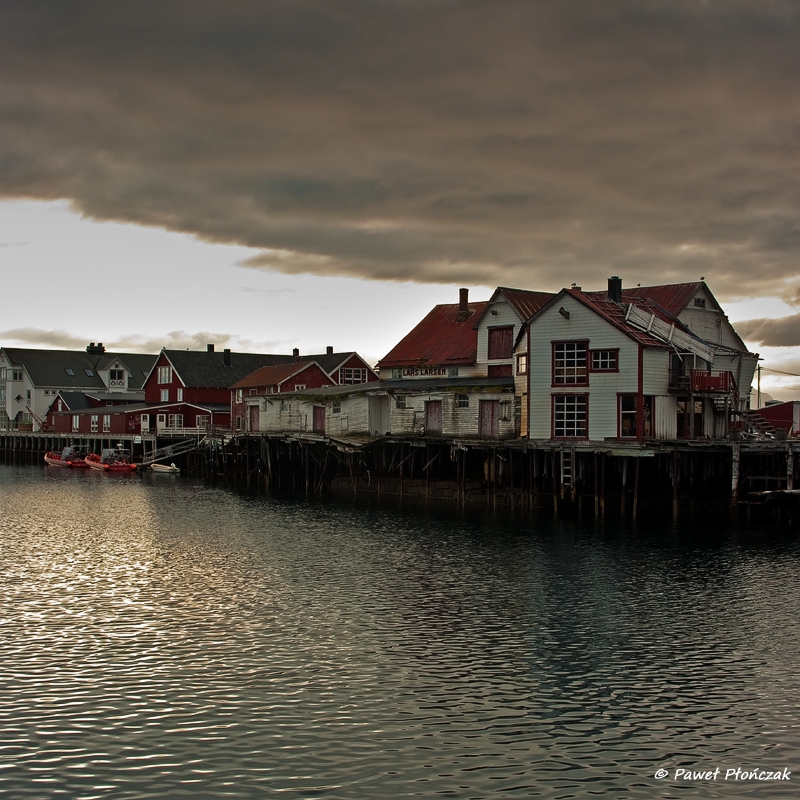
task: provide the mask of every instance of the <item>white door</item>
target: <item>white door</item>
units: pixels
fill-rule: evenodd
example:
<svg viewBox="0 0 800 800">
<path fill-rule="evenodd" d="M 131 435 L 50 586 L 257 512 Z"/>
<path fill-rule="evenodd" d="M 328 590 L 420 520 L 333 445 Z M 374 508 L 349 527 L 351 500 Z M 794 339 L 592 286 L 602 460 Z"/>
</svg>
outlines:
<svg viewBox="0 0 800 800">
<path fill-rule="evenodd" d="M 141 417 L 141 427 L 140 425 L 141 432 L 149 432 L 150 428 L 150 414 L 142 414 Z"/>
<path fill-rule="evenodd" d="M 157 430 L 164 430 L 167 426 L 167 414 L 157 414 Z"/>
</svg>

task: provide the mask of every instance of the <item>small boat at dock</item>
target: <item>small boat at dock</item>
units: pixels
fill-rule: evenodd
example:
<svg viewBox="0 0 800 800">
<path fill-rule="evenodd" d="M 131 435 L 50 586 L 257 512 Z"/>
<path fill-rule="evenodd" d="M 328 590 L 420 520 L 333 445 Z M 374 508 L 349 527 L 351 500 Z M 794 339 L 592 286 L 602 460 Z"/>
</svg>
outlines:
<svg viewBox="0 0 800 800">
<path fill-rule="evenodd" d="M 44 455 L 44 460 L 48 465 L 56 467 L 81 468 L 86 468 L 88 465 L 78 449 L 73 446 L 64 447 L 61 453 L 50 451 Z"/>
<path fill-rule="evenodd" d="M 115 448 L 109 448 L 103 449 L 101 455 L 93 454 L 87 455 L 85 461 L 90 468 L 98 471 L 113 472 L 128 472 L 136 470 L 136 465 L 130 462 L 128 451 L 119 445 Z"/>
<path fill-rule="evenodd" d="M 180 474 L 180 469 L 173 463 L 167 465 L 158 463 L 154 463 L 150 465 L 150 469 L 154 472 L 161 474 Z"/>
</svg>

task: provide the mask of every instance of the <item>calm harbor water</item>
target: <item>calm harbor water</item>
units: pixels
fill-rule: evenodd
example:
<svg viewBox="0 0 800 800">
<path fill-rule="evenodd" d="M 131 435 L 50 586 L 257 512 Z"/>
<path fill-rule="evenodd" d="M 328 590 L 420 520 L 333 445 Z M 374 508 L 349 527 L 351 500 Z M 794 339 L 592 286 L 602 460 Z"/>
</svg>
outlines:
<svg viewBox="0 0 800 800">
<path fill-rule="evenodd" d="M 739 533 L 667 527 L 640 529 L 587 522 L 499 518 L 246 497 L 175 476 L 107 474 L 0 465 L 0 796 L 15 798 L 220 798 L 537 797 L 548 798 L 757 797 L 796 796 L 800 790 L 800 676 L 800 549 L 796 536 L 767 530 Z M 726 771 L 792 772 L 790 780 L 771 781 Z M 710 771 L 719 775 L 675 779 L 676 770 Z"/>
</svg>

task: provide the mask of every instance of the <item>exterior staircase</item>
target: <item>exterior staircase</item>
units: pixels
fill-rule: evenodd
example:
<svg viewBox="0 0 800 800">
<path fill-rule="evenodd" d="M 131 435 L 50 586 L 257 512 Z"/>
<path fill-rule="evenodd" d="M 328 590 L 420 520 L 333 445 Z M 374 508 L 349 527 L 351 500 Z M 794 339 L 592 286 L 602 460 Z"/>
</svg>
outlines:
<svg viewBox="0 0 800 800">
<path fill-rule="evenodd" d="M 760 439 L 773 439 L 777 438 L 777 431 L 773 425 L 756 411 L 750 410 L 744 410 L 736 412 L 743 421 L 746 429 Z"/>
<path fill-rule="evenodd" d="M 163 461 L 188 452 L 198 449 L 206 437 L 199 439 L 190 439 L 177 442 L 175 444 L 160 448 L 151 453 L 148 453 L 143 459 L 141 463 L 144 467 L 157 462 Z"/>
</svg>

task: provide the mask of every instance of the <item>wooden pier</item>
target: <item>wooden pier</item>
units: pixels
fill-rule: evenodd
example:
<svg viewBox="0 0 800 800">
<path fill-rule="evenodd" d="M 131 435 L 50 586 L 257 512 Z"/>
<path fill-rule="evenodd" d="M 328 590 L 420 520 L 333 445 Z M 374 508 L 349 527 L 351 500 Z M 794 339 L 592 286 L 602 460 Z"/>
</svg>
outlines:
<svg viewBox="0 0 800 800">
<path fill-rule="evenodd" d="M 681 441 L 626 444 L 615 442 L 570 444 L 547 442 L 464 440 L 456 441 L 424 437 L 339 439 L 312 434 L 281 435 L 216 433 L 182 444 L 158 439 L 155 435 L 102 437 L 30 432 L 0 432 L 0 458 L 4 463 L 43 464 L 43 453 L 73 444 L 94 452 L 121 443 L 132 452 L 135 461 L 148 464 L 162 456 L 178 463 L 183 472 L 237 489 L 406 503 L 523 510 L 544 509 L 556 515 L 568 513 L 636 520 L 645 514 L 671 515 L 676 520 L 684 516 L 761 515 L 767 508 L 772 516 L 800 521 L 800 494 L 791 493 L 800 482 L 795 476 L 800 440 L 740 441 Z"/>
</svg>

